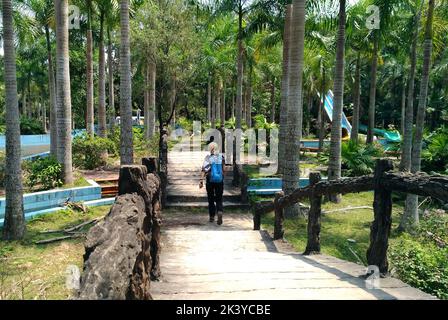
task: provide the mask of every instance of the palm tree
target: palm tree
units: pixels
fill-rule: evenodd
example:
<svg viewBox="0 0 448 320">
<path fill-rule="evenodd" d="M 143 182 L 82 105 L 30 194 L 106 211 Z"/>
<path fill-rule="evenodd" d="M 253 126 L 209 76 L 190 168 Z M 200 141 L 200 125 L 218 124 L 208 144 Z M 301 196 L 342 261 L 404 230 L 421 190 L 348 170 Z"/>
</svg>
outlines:
<svg viewBox="0 0 448 320">
<path fill-rule="evenodd" d="M 373 141 L 373 132 L 375 125 L 375 111 L 376 101 L 377 79 L 378 61 L 379 39 L 379 30 L 375 30 L 373 33 L 373 38 L 374 44 L 372 56 L 371 67 L 371 73 L 370 82 L 371 80 L 369 98 L 368 118 L 367 143 L 372 145 Z"/>
<path fill-rule="evenodd" d="M 345 41 L 346 5 L 346 0 L 340 0 L 339 21 L 339 27 L 337 40 L 336 63 L 335 62 L 336 68 L 334 84 L 334 100 L 333 119 L 331 129 L 330 158 L 328 169 L 328 180 L 337 180 L 341 178 L 341 140 L 342 130 L 341 125 L 343 106 L 344 84 L 345 56 Z M 340 195 L 331 195 L 330 199 L 335 202 L 340 202 Z"/>
<path fill-rule="evenodd" d="M 291 29 L 291 22 L 293 10 L 292 4 L 288 4 L 286 8 L 285 23 L 283 41 L 283 57 L 282 74 L 281 93 L 280 116 L 279 141 L 280 141 L 278 148 L 278 173 L 283 174 L 284 167 L 285 163 L 284 162 L 286 150 L 286 145 L 282 142 L 287 140 L 287 124 L 288 114 L 287 116 L 288 108 L 289 84 L 289 79 L 290 75 L 289 73 L 290 51 Z"/>
<path fill-rule="evenodd" d="M 145 135 L 147 139 L 151 138 L 154 134 L 155 124 L 155 104 L 156 76 L 156 64 L 148 58 L 146 63 L 145 70 L 145 82 L 144 99 L 144 103 Z"/>
<path fill-rule="evenodd" d="M 286 195 L 290 194 L 297 188 L 300 174 L 299 167 L 299 161 L 300 145 L 302 130 L 303 103 L 302 98 L 303 65 L 304 53 L 305 17 L 305 0 L 293 0 L 293 10 L 291 22 L 291 38 L 290 53 L 289 76 L 288 110 L 287 131 L 288 142 L 285 141 L 286 147 L 283 180 L 283 189 Z M 285 209 L 285 216 L 296 216 L 298 213 L 298 206 L 293 206 Z"/>
<path fill-rule="evenodd" d="M 424 1 L 422 1 L 421 4 L 420 9 L 415 13 L 413 26 L 414 26 L 410 56 L 410 62 L 411 60 L 410 69 L 408 75 L 408 90 L 407 103 L 405 109 L 405 117 L 403 137 L 403 141 L 401 151 L 400 171 L 411 171 L 411 165 L 412 145 L 413 131 L 414 107 L 414 98 L 415 82 L 417 59 L 417 45 L 421 15 Z M 405 226 L 402 225 L 400 228 Z"/>
<path fill-rule="evenodd" d="M 70 80 L 68 30 L 68 0 L 55 1 L 56 32 L 56 104 L 58 139 L 57 156 L 58 162 L 62 164 L 63 168 L 63 177 L 64 183 L 69 184 L 73 183 L 72 160 L 72 150 L 71 121 L 72 117 L 71 112 L 71 99 Z"/>
<path fill-rule="evenodd" d="M 3 231 L 3 238 L 6 240 L 15 240 L 23 238 L 25 231 L 25 221 L 23 203 L 23 194 L 21 164 L 21 152 L 19 116 L 17 89 L 16 64 L 14 42 L 13 19 L 13 12 L 11 0 L 2 0 L 3 30 L 4 70 L 6 109 L 6 156 L 5 179 L 6 204 L 5 211 L 5 219 Z"/>
<path fill-rule="evenodd" d="M 122 165 L 129 164 L 133 164 L 133 138 L 132 115 L 132 93 L 131 84 L 130 39 L 129 7 L 129 0 L 120 0 L 120 17 L 121 33 L 120 56 L 120 123 L 121 121 L 120 157 Z"/>
<path fill-rule="evenodd" d="M 98 42 L 99 49 L 99 53 L 98 70 L 99 68 L 98 77 L 98 132 L 100 137 L 106 137 L 106 72 L 105 57 L 104 34 L 104 28 L 106 12 L 106 8 L 100 5 L 103 3 L 99 3 L 100 26 L 99 43 Z"/>
<path fill-rule="evenodd" d="M 360 113 L 361 81 L 361 53 L 358 49 L 357 55 L 356 64 L 355 76 L 353 101 L 354 105 L 352 125 L 352 130 L 350 139 L 353 141 L 358 142 L 359 125 Z"/>
<path fill-rule="evenodd" d="M 425 37 L 423 49 L 423 62 L 422 77 L 420 85 L 419 103 L 418 106 L 416 124 L 416 128 L 412 152 L 411 167 L 411 172 L 415 173 L 421 170 L 421 155 L 422 149 L 423 131 L 425 123 L 425 116 L 427 104 L 430 72 L 433 46 L 433 25 L 435 0 L 429 0 L 428 10 L 425 31 Z M 408 219 L 404 227 L 408 227 L 419 222 L 418 207 L 418 196 L 409 194 L 407 197 L 404 216 L 405 215 Z"/>
<path fill-rule="evenodd" d="M 86 0 L 87 10 L 87 23 L 86 46 L 86 68 L 87 66 L 86 74 L 87 78 L 86 99 L 86 129 L 89 135 L 94 135 L 94 97 L 93 66 L 93 47 L 92 24 L 92 0 Z"/>
</svg>

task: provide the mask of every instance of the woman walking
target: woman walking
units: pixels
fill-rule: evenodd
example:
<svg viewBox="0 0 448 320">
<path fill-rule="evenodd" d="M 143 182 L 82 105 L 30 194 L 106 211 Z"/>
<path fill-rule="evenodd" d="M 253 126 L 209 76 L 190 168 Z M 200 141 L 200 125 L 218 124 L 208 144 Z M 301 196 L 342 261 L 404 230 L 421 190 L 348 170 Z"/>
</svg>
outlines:
<svg viewBox="0 0 448 320">
<path fill-rule="evenodd" d="M 205 157 L 201 173 L 199 188 L 203 188 L 203 184 L 204 176 L 206 179 L 206 185 L 210 222 L 214 222 L 216 213 L 218 215 L 217 224 L 220 225 L 223 223 L 223 200 L 224 178 L 224 172 L 225 160 L 224 156 L 220 154 L 217 143 L 211 142 L 209 145 L 210 154 Z"/>
</svg>

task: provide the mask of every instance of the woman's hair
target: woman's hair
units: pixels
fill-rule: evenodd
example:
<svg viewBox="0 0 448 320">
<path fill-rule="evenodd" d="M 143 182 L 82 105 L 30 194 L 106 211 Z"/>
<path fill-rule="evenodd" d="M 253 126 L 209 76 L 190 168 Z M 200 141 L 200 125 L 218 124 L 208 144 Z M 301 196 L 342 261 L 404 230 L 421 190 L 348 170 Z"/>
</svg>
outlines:
<svg viewBox="0 0 448 320">
<path fill-rule="evenodd" d="M 209 144 L 209 149 L 210 153 L 214 153 L 219 152 L 219 147 L 217 143 L 213 142 Z"/>
</svg>

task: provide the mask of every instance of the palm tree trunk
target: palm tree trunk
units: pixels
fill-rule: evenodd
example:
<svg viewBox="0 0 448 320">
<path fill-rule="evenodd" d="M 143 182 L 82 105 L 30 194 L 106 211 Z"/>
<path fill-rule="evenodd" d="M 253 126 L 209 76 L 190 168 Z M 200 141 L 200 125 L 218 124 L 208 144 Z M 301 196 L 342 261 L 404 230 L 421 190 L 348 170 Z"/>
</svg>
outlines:
<svg viewBox="0 0 448 320">
<path fill-rule="evenodd" d="M 320 112 L 321 116 L 319 126 L 319 150 L 318 148 L 319 153 L 323 151 L 325 134 L 325 111 L 324 107 L 326 94 L 326 70 L 324 66 L 323 69 L 322 74 L 322 78 L 321 99 Z"/>
<path fill-rule="evenodd" d="M 247 97 L 246 112 L 246 123 L 249 129 L 250 128 L 252 127 L 252 116 L 253 96 L 253 80 L 252 82 L 253 75 L 252 66 L 250 69 L 249 76 Z"/>
<path fill-rule="evenodd" d="M 374 46 L 372 58 L 371 69 L 371 80 L 369 101 L 368 120 L 367 141 L 368 145 L 373 143 L 373 133 L 375 125 L 375 116 L 376 98 L 377 80 L 378 58 L 378 54 L 379 40 L 378 29 L 374 33 Z"/>
<path fill-rule="evenodd" d="M 57 152 L 57 139 L 56 116 L 56 95 L 54 74 L 53 65 L 53 61 L 51 52 L 51 48 L 49 28 L 48 24 L 45 26 L 46 40 L 48 59 L 48 73 L 49 89 L 49 93 L 50 103 L 49 101 L 50 109 L 50 151 L 51 155 L 56 156 Z"/>
<path fill-rule="evenodd" d="M 114 87 L 113 66 L 113 57 L 112 50 L 113 52 L 110 30 L 109 26 L 107 30 L 108 36 L 108 75 L 109 97 L 109 113 L 108 111 L 109 117 L 109 124 L 111 128 L 113 128 L 115 123 L 115 106 Z"/>
<path fill-rule="evenodd" d="M 354 93 L 353 97 L 354 101 L 354 105 L 352 125 L 351 140 L 355 142 L 358 142 L 359 125 L 360 111 L 360 96 L 361 86 L 360 88 L 361 80 L 360 70 L 361 66 L 360 65 L 361 61 L 360 52 L 358 51 L 357 59 L 356 64 L 355 78 L 354 89 Z"/>
<path fill-rule="evenodd" d="M 207 95 L 207 122 L 211 122 L 211 118 L 212 118 L 211 114 L 212 110 L 211 111 L 212 105 L 212 93 L 211 82 L 211 78 L 210 74 L 208 78 Z"/>
<path fill-rule="evenodd" d="M 422 81 L 421 79 L 419 100 L 416 123 L 416 128 L 412 152 L 411 169 L 412 174 L 420 171 L 421 167 L 421 153 L 422 149 L 423 133 L 425 122 L 425 116 L 427 104 L 429 82 L 433 45 L 433 21 L 435 0 L 429 0 L 429 5 L 426 25 L 423 58 Z M 405 215 L 408 219 L 407 223 L 407 227 L 413 225 L 418 225 L 419 221 L 418 208 L 418 196 L 414 195 L 408 194 L 405 208 L 406 212 Z"/>
<path fill-rule="evenodd" d="M 94 87 L 93 78 L 93 41 L 91 25 L 91 0 L 87 0 L 88 12 L 88 18 L 87 24 L 88 24 L 86 44 L 86 64 L 87 68 L 86 73 L 87 78 L 86 99 L 86 129 L 89 135 L 94 135 L 94 100 L 93 85 Z"/>
<path fill-rule="evenodd" d="M 328 180 L 339 180 L 341 177 L 341 149 L 342 131 L 341 124 L 343 107 L 344 89 L 345 54 L 345 34 L 346 12 L 345 8 L 346 0 L 340 0 L 339 23 L 336 58 L 336 69 L 334 85 L 334 105 L 331 132 L 330 155 L 328 170 Z M 339 203 L 341 199 L 341 195 L 330 195 L 330 200 L 334 202 Z"/>
<path fill-rule="evenodd" d="M 275 78 L 273 78 L 271 84 L 271 93 L 270 91 L 271 97 L 271 122 L 274 123 L 276 119 L 276 101 L 275 96 L 276 92 L 275 83 Z"/>
<path fill-rule="evenodd" d="M 226 117 L 226 99 L 225 86 L 221 79 L 222 102 L 221 103 L 221 113 L 220 117 L 221 119 L 221 123 L 220 127 L 224 129 Z"/>
<path fill-rule="evenodd" d="M 150 61 L 149 66 L 149 110 L 147 124 L 147 134 L 149 138 L 153 137 L 155 130 L 155 110 L 156 104 L 155 106 L 156 100 L 156 64 Z M 145 120 L 147 116 L 145 112 L 145 114 Z"/>
<path fill-rule="evenodd" d="M 72 123 L 71 104 L 70 71 L 69 64 L 69 47 L 68 24 L 68 0 L 55 0 L 56 34 L 56 41 L 57 45 L 56 52 L 56 99 L 57 103 L 56 105 L 58 138 L 57 155 L 58 162 L 62 164 L 63 168 L 63 179 L 65 184 L 69 184 L 73 183 L 72 161 L 72 150 L 71 121 Z"/>
<path fill-rule="evenodd" d="M 216 104 L 215 103 L 216 108 L 215 111 L 216 127 L 220 127 L 218 125 L 218 121 L 220 124 L 221 120 L 221 80 L 218 76 L 218 80 L 216 86 L 216 96 L 215 94 Z"/>
<path fill-rule="evenodd" d="M 294 0 L 293 5 L 291 36 L 289 74 L 290 75 L 289 82 L 288 105 L 287 135 L 288 139 L 284 142 L 286 146 L 283 179 L 283 190 L 287 196 L 292 193 L 298 186 L 300 175 L 299 165 L 300 145 L 302 130 L 303 104 L 302 97 L 303 68 L 304 50 L 305 16 L 305 0 Z M 298 216 L 298 205 L 289 207 L 285 211 L 285 217 Z"/>
<path fill-rule="evenodd" d="M 121 34 L 120 59 L 120 110 L 121 128 L 120 151 L 120 155 L 121 165 L 133 164 L 133 136 L 132 113 L 132 100 L 131 77 L 130 44 L 129 4 L 129 0 L 121 0 L 120 14 Z"/>
<path fill-rule="evenodd" d="M 400 121 L 401 129 L 401 134 L 404 135 L 405 130 L 406 112 L 406 76 L 403 76 L 402 97 L 401 95 L 401 123 Z"/>
<path fill-rule="evenodd" d="M 239 19 L 238 38 L 238 43 L 237 66 L 237 83 L 236 106 L 236 129 L 241 129 L 242 122 L 243 92 L 243 77 L 244 73 L 243 66 L 243 29 L 242 31 L 243 25 L 243 10 L 240 2 L 238 18 Z"/>
<path fill-rule="evenodd" d="M 3 240 L 18 240 L 23 238 L 26 229 L 25 222 L 23 202 L 23 193 L 21 163 L 20 117 L 18 103 L 17 85 L 16 64 L 13 28 L 13 13 L 11 0 L 2 0 L 3 28 L 4 69 L 5 99 L 6 139 L 5 188 L 6 197 L 5 216 L 3 232 Z"/>
<path fill-rule="evenodd" d="M 100 17 L 100 26 L 99 49 L 99 61 L 98 66 L 99 70 L 98 81 L 98 132 L 100 137 L 106 137 L 106 83 L 105 60 L 104 35 L 104 14 L 105 13 L 101 12 Z"/>
<path fill-rule="evenodd" d="M 410 171 L 411 167 L 412 146 L 413 130 L 414 108 L 414 98 L 415 82 L 417 59 L 417 43 L 419 31 L 420 20 L 423 8 L 423 0 L 421 7 L 418 13 L 416 14 L 414 24 L 415 27 L 413 37 L 410 55 L 411 64 L 409 74 L 408 92 L 405 115 L 404 129 L 403 140 L 401 148 L 401 159 L 399 167 L 400 171 Z M 408 220 L 403 215 L 402 222 L 399 228 L 405 228 L 404 225 L 405 221 L 403 219 Z"/>
</svg>

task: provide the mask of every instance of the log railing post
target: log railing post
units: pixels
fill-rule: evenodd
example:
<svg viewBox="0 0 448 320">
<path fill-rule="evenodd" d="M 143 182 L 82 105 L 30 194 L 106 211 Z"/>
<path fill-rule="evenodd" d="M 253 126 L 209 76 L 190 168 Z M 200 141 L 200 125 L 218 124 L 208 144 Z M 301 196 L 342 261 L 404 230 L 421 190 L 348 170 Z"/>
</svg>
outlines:
<svg viewBox="0 0 448 320">
<path fill-rule="evenodd" d="M 275 211 L 275 215 L 274 236 L 274 240 L 278 240 L 283 238 L 284 234 L 283 226 L 284 216 L 284 211 L 282 207 L 278 203 L 280 198 L 284 196 L 284 192 L 282 191 L 277 193 L 276 194 L 275 199 L 274 201 Z"/>
<path fill-rule="evenodd" d="M 142 158 L 142 165 L 144 165 L 147 169 L 148 174 L 151 173 L 157 173 L 158 171 L 157 159 L 154 157 L 149 157 L 147 158 Z"/>
<path fill-rule="evenodd" d="M 367 261 L 370 266 L 377 266 L 381 275 L 386 275 L 388 271 L 388 262 L 387 257 L 388 241 L 390 233 L 392 220 L 392 191 L 385 188 L 381 183 L 381 178 L 385 172 L 393 170 L 393 163 L 389 160 L 377 160 L 374 176 L 374 201 L 373 205 L 374 209 L 374 220 L 371 226 L 370 241 L 370 245 L 367 251 Z"/>
<path fill-rule="evenodd" d="M 254 230 L 257 231 L 261 229 L 261 215 L 259 209 L 255 205 L 253 220 L 254 226 Z"/>
<path fill-rule="evenodd" d="M 304 255 L 316 254 L 320 254 L 320 241 L 321 219 L 321 213 L 322 195 L 315 195 L 315 192 L 313 191 L 310 197 L 310 208 L 308 218 L 307 234 L 308 232 L 307 246 Z M 321 173 L 315 172 L 310 174 L 309 178 L 310 186 L 314 186 L 316 184 L 321 181 Z"/>
<path fill-rule="evenodd" d="M 166 129 L 162 129 L 162 133 L 161 148 L 159 158 L 160 162 L 159 167 L 159 174 L 161 182 L 161 202 L 162 208 L 166 208 L 167 196 L 167 192 L 166 190 L 168 182 L 168 168 L 167 170 L 168 164 L 168 135 Z"/>
</svg>

